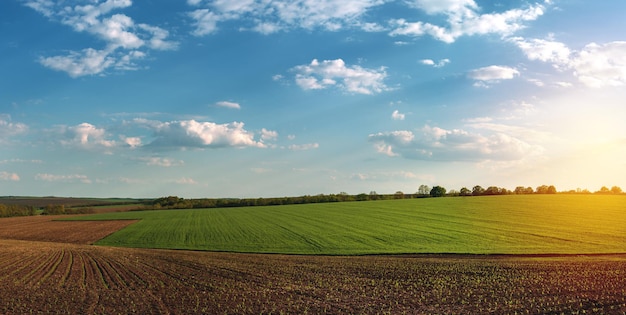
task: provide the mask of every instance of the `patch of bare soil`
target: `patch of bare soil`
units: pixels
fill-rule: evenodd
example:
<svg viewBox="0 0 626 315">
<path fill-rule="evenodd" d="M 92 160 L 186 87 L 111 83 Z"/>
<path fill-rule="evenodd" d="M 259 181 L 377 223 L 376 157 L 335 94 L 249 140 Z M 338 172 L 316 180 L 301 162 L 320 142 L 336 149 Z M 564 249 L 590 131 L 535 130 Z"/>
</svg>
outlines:
<svg viewBox="0 0 626 315">
<path fill-rule="evenodd" d="M 135 222 L 130 220 L 106 221 L 53 221 L 64 216 L 30 216 L 28 217 L 22 217 L 4 218 L 0 219 L 0 239 L 39 241 L 80 244 L 90 244 L 107 236 Z"/>
</svg>

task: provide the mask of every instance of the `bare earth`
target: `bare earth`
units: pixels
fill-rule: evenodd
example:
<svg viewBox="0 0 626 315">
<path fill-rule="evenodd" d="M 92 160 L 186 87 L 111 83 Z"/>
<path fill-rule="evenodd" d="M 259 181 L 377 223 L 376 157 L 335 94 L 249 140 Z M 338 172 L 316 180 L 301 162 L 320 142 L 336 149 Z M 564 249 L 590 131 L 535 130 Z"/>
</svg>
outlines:
<svg viewBox="0 0 626 315">
<path fill-rule="evenodd" d="M 65 216 L 33 216 L 31 217 L 24 217 L 2 218 L 0 221 L 0 239 L 5 239 L 52 242 L 80 244 L 90 244 L 107 236 L 137 221 L 129 220 L 103 221 L 53 221 Z"/>
<path fill-rule="evenodd" d="M 86 245 L 122 226 L 132 222 L 120 221 L 104 223 L 50 221 L 48 216 L 0 220 L 0 314 L 44 313 L 83 314 L 188 314 L 197 313 L 220 314 L 320 314 L 404 314 L 482 314 L 486 313 L 505 314 L 517 313 L 530 314 L 624 314 L 626 310 L 626 255 L 564 256 L 473 256 L 451 255 L 373 256 L 346 257 L 265 255 L 115 248 Z"/>
</svg>

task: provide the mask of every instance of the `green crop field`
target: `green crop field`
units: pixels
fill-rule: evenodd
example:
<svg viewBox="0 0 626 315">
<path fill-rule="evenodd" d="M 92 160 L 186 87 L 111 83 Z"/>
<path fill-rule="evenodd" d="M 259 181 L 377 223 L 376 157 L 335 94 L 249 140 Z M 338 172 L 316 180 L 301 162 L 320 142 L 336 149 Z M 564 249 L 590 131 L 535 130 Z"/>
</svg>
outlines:
<svg viewBox="0 0 626 315">
<path fill-rule="evenodd" d="M 98 245 L 131 247 L 267 253 L 350 255 L 357 254 L 427 253 L 520 254 L 626 253 L 626 196 L 578 195 L 511 195 L 511 196 L 435 198 L 256 207 L 189 210 L 171 210 L 111 213 L 72 218 L 80 220 L 140 219 L 140 221 L 99 241 Z"/>
</svg>

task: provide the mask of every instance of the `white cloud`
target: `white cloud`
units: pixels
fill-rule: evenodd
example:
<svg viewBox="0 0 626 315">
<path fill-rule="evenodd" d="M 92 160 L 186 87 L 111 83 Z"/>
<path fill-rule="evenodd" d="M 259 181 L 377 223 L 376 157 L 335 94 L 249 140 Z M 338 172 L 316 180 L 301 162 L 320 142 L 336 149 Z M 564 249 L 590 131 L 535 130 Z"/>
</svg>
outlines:
<svg viewBox="0 0 626 315">
<path fill-rule="evenodd" d="M 202 5 L 202 1 L 192 0 L 187 3 L 195 7 L 202 6 L 188 14 L 194 21 L 195 28 L 193 34 L 199 36 L 210 34 L 216 32 L 218 22 L 233 20 L 241 20 L 245 26 L 240 29 L 250 30 L 265 34 L 269 34 L 284 30 L 295 28 L 313 29 L 318 28 L 333 31 L 348 27 L 360 28 L 366 31 L 380 31 L 381 27 L 374 23 L 361 22 L 361 17 L 371 8 L 383 4 L 385 0 L 319 0 L 315 1 L 307 0 L 216 0 Z"/>
<path fill-rule="evenodd" d="M 444 59 L 440 59 L 436 64 L 434 60 L 430 59 L 423 59 L 419 61 L 421 64 L 435 67 L 435 68 L 439 68 L 444 66 L 449 63 L 450 63 L 450 60 L 446 58 Z"/>
<path fill-rule="evenodd" d="M 473 0 L 447 0 L 443 1 L 431 0 L 415 0 L 408 3 L 412 6 L 422 10 L 431 15 L 441 14 L 447 17 L 446 25 L 437 25 L 423 21 L 409 22 L 404 19 L 394 19 L 389 22 L 393 29 L 390 33 L 391 36 L 411 36 L 418 37 L 429 35 L 438 40 L 448 43 L 452 43 L 461 36 L 472 35 L 499 34 L 504 36 L 509 35 L 525 27 L 524 22 L 535 20 L 545 12 L 542 4 L 536 4 L 524 9 L 513 9 L 498 13 L 479 14 L 480 9 Z"/>
<path fill-rule="evenodd" d="M 0 174 L 0 180 L 11 181 L 19 181 L 20 179 L 19 175 L 16 173 L 10 173 L 5 171 L 1 171 Z"/>
<path fill-rule="evenodd" d="M 241 108 L 240 104 L 233 102 L 225 101 L 221 101 L 216 103 L 216 106 L 228 108 L 235 109 L 239 109 Z"/>
<path fill-rule="evenodd" d="M 35 176 L 36 180 L 52 182 L 80 182 L 86 184 L 91 184 L 92 180 L 85 175 L 80 174 L 62 175 L 58 175 L 46 173 L 40 173 Z"/>
<path fill-rule="evenodd" d="M 569 63 L 571 52 L 569 48 L 565 44 L 551 40 L 535 39 L 526 40 L 520 37 L 516 37 L 511 39 L 525 54 L 530 60 L 537 60 L 545 62 L 552 62 L 558 65 L 565 65 Z"/>
<path fill-rule="evenodd" d="M 562 70 L 568 69 L 572 71 L 574 76 L 582 83 L 589 87 L 622 86 L 626 84 L 626 41 L 615 41 L 603 44 L 591 43 L 582 48 L 580 51 L 572 51 L 563 43 L 552 40 L 532 39 L 527 39 L 516 37 L 511 39 L 525 54 L 531 60 L 535 60 L 550 63 L 556 68 Z M 572 83 L 564 82 L 556 82 L 555 84 L 562 87 L 569 87 Z"/>
<path fill-rule="evenodd" d="M 115 64 L 116 60 L 110 55 L 112 51 L 104 50 L 96 50 L 88 47 L 81 52 L 72 52 L 66 56 L 42 57 L 38 60 L 41 64 L 49 68 L 65 72 L 73 78 L 87 75 L 92 75 L 101 73 L 108 68 Z"/>
<path fill-rule="evenodd" d="M 169 148 L 201 148 L 224 147 L 266 147 L 263 143 L 254 140 L 254 133 L 248 131 L 244 129 L 244 123 L 240 122 L 236 122 L 225 124 L 218 124 L 211 122 L 201 122 L 194 120 L 188 120 L 167 122 L 151 121 L 137 118 L 134 122 L 151 130 L 156 138 L 146 146 Z"/>
<path fill-rule="evenodd" d="M 106 140 L 106 130 L 102 128 L 98 128 L 92 124 L 86 123 L 82 123 L 75 126 L 60 126 L 59 129 L 64 138 L 60 142 L 64 145 L 71 146 L 75 146 L 87 149 L 98 148 L 111 148 L 117 145 L 114 140 Z"/>
<path fill-rule="evenodd" d="M 468 77 L 474 80 L 478 81 L 476 86 L 487 86 L 491 83 L 496 83 L 502 80 L 508 80 L 514 78 L 520 74 L 518 70 L 514 68 L 503 66 L 492 65 L 485 67 L 472 70 L 468 73 Z"/>
<path fill-rule="evenodd" d="M 112 67 L 118 70 L 134 70 L 138 68 L 132 62 L 146 56 L 146 52 L 138 49 L 146 49 L 169 50 L 177 48 L 179 43 L 166 39 L 170 36 L 168 31 L 159 27 L 146 24 L 136 24 L 132 18 L 124 14 L 115 14 L 109 15 L 112 11 L 126 8 L 132 6 L 132 0 L 122 0 L 92 1 L 93 4 L 70 6 L 63 3 L 44 0 L 30 0 L 25 2 L 25 5 L 34 9 L 51 19 L 72 27 L 75 31 L 88 33 L 103 41 L 105 45 L 104 49 L 87 48 L 77 51 L 71 51 L 66 55 L 40 57 L 39 62 L 43 65 L 52 69 L 68 73 L 72 77 L 99 74 Z"/>
<path fill-rule="evenodd" d="M 391 116 L 393 120 L 404 120 L 405 118 L 405 114 L 401 113 L 397 110 L 395 110 L 392 114 Z"/>
<path fill-rule="evenodd" d="M 591 43 L 585 46 L 570 63 L 574 71 L 574 75 L 584 84 L 591 87 L 616 86 L 622 86 L 626 84 L 626 41 L 615 41 L 600 45 L 595 43 Z"/>
<path fill-rule="evenodd" d="M 206 35 L 211 34 L 217 31 L 217 24 L 222 18 L 213 12 L 207 9 L 200 9 L 187 13 L 191 18 L 195 20 L 194 24 L 195 30 L 191 33 L 196 36 L 202 36 Z"/>
<path fill-rule="evenodd" d="M 470 161 L 493 160 L 518 160 L 539 150 L 540 148 L 504 133 L 495 133 L 487 136 L 458 129 L 447 130 L 437 127 L 424 126 L 417 135 L 411 131 L 401 131 L 383 132 L 369 135 L 369 141 L 375 145 L 378 152 L 391 156 L 400 156 L 412 159 L 440 161 Z"/>
<path fill-rule="evenodd" d="M 129 147 L 134 148 L 139 147 L 142 145 L 142 141 L 140 137 L 128 137 L 120 136 L 120 137 Z"/>
<path fill-rule="evenodd" d="M 412 6 L 418 8 L 424 11 L 428 14 L 457 14 L 469 11 L 470 12 L 474 11 L 479 8 L 473 0 L 414 0 L 410 1 L 406 1 Z"/>
<path fill-rule="evenodd" d="M 276 140 L 278 136 L 278 132 L 265 129 L 266 128 L 262 128 L 261 133 L 261 139 L 264 140 Z"/>
<path fill-rule="evenodd" d="M 324 89 L 332 86 L 336 86 L 348 92 L 363 94 L 371 94 L 383 92 L 390 89 L 383 82 L 387 75 L 384 67 L 377 69 L 369 69 L 363 68 L 357 65 L 351 66 L 346 66 L 345 62 L 341 59 L 319 61 L 315 58 L 310 64 L 297 66 L 292 69 L 296 72 L 295 81 L 300 87 L 306 90 L 313 89 Z"/>
</svg>

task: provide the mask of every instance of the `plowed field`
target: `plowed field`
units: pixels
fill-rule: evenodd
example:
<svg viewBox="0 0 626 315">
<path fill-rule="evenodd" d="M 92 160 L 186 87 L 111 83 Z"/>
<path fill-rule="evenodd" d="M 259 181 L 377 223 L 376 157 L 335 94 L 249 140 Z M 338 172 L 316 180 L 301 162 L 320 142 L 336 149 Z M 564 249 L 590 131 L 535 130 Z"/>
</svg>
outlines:
<svg viewBox="0 0 626 315">
<path fill-rule="evenodd" d="M 111 234 L 137 221 L 132 220 L 94 221 L 53 221 L 66 216 L 31 216 L 27 217 L 2 218 L 0 221 L 0 239 L 26 240 L 81 244 L 90 244 Z"/>
<path fill-rule="evenodd" d="M 266 314 L 270 313 L 393 314 L 491 313 L 502 314 L 518 313 L 531 314 L 548 313 L 580 314 L 584 313 L 623 314 L 626 310 L 626 255 L 554 256 L 471 256 L 454 255 L 392 256 L 356 256 L 352 257 L 244 254 L 117 248 L 76 244 L 92 242 L 83 236 L 92 232 L 93 226 L 77 224 L 64 242 L 47 242 L 0 239 L 0 314 L 54 313 L 73 314 L 198 314 Z M 41 222 L 39 228 L 29 230 L 36 236 L 24 237 L 28 239 L 42 238 L 59 230 L 43 231 L 45 224 Z M 4 228 L 15 221 L 0 219 L 0 225 Z M 50 227 L 57 223 L 48 221 Z"/>
</svg>

